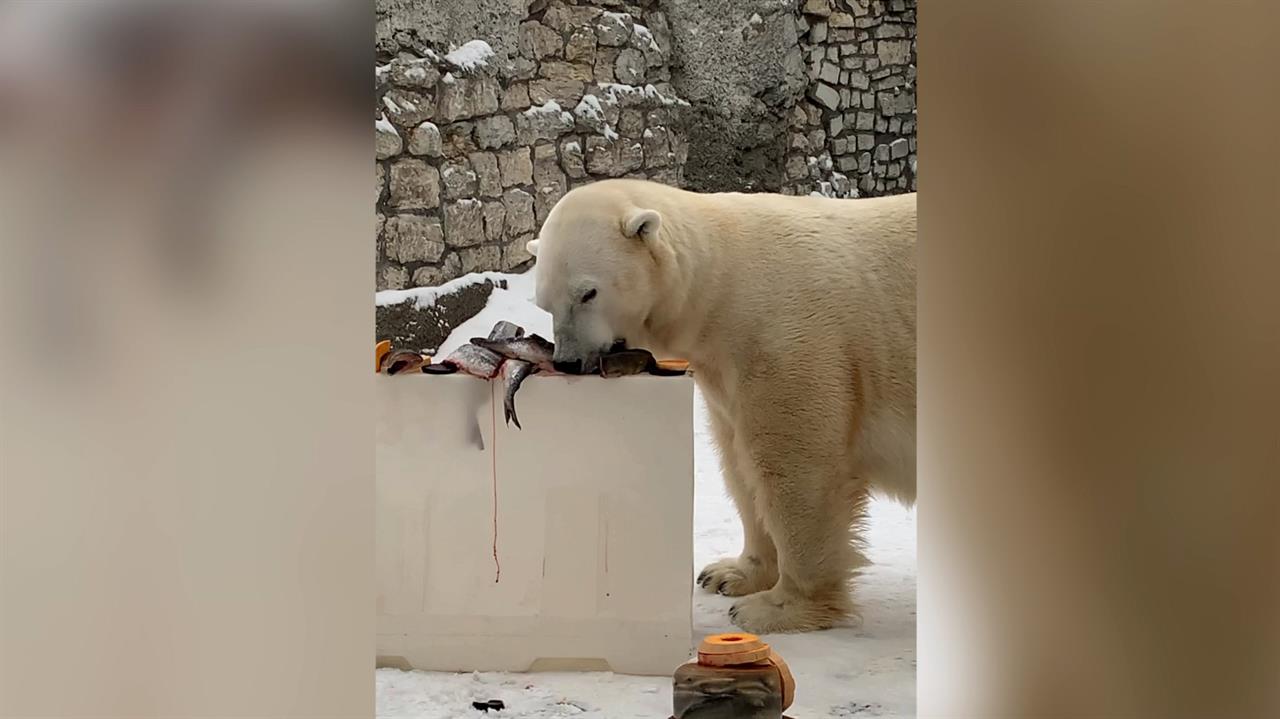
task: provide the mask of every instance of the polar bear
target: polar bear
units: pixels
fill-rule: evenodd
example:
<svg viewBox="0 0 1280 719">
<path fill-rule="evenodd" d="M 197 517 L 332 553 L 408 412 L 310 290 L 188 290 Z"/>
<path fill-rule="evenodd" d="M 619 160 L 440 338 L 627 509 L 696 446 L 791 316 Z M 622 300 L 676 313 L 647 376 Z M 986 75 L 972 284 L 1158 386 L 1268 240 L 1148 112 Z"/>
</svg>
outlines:
<svg viewBox="0 0 1280 719">
<path fill-rule="evenodd" d="M 528 250 L 537 257 L 536 304 L 552 315 L 557 367 L 569 370 L 588 364 L 621 342 L 665 356 L 687 359 L 707 405 L 728 488 L 743 522 L 744 546 L 740 556 L 709 564 L 697 578 L 704 589 L 739 598 L 729 612 L 734 624 L 755 634 L 823 629 L 856 615 L 849 584 L 864 559 L 860 526 L 872 491 L 909 503 L 915 500 L 915 277 L 916 195 L 851 200 L 742 193 L 699 194 L 641 180 L 598 181 L 569 191 L 553 208 Z"/>
</svg>

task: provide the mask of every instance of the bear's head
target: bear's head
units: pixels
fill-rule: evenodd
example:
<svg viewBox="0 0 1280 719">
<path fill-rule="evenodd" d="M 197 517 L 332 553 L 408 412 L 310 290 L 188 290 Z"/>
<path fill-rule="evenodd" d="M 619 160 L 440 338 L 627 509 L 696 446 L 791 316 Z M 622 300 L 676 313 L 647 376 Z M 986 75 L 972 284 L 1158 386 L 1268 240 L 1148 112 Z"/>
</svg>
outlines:
<svg viewBox="0 0 1280 719">
<path fill-rule="evenodd" d="M 551 210 L 537 238 L 526 245 L 529 252 L 537 257 L 536 304 L 553 316 L 556 368 L 568 372 L 581 372 L 595 364 L 600 356 L 619 344 L 643 341 L 645 320 L 659 293 L 659 235 L 662 219 L 657 211 L 640 205 L 619 183 L 605 181 L 577 188 L 565 195 Z"/>
</svg>

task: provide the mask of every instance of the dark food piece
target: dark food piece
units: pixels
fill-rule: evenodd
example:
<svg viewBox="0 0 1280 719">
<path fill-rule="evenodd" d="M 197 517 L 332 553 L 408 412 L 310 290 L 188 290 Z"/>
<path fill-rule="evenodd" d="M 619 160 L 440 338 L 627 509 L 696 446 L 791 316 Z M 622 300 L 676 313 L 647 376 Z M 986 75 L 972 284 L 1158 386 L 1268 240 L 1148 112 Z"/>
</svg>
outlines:
<svg viewBox="0 0 1280 719">
<path fill-rule="evenodd" d="M 394 375 L 412 372 L 420 370 L 424 362 L 424 358 L 420 353 L 407 350 L 396 350 L 387 355 L 382 364 L 384 371 L 389 375 Z"/>
<path fill-rule="evenodd" d="M 489 710 L 500 711 L 506 708 L 502 700 L 493 699 L 486 701 L 474 701 L 472 704 L 473 708 L 487 713 Z"/>
<path fill-rule="evenodd" d="M 684 374 L 683 370 L 668 369 L 662 368 L 652 354 L 646 350 L 640 349 L 626 349 L 612 352 L 601 357 L 599 361 L 599 372 L 605 378 L 645 373 L 661 376 L 679 376 Z"/>
<path fill-rule="evenodd" d="M 601 356 L 599 360 L 599 373 L 606 378 L 638 374 L 645 372 L 652 366 L 656 367 L 656 361 L 651 354 L 643 350 L 622 350 Z"/>
</svg>

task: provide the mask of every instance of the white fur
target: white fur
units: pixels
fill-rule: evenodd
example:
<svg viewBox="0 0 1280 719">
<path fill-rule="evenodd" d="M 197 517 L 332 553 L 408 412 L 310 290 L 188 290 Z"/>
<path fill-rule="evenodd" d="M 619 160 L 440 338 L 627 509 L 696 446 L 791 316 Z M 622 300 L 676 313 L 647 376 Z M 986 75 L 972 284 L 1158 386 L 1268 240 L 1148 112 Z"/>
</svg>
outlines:
<svg viewBox="0 0 1280 719">
<path fill-rule="evenodd" d="M 745 543 L 741 556 L 709 565 L 699 578 L 705 588 L 742 598 L 730 611 L 735 624 L 754 632 L 802 631 L 827 627 L 856 613 L 847 584 L 865 559 L 860 550 L 860 525 L 872 490 L 912 503 L 915 496 L 915 194 L 855 200 L 740 193 L 696 194 L 641 180 L 609 180 L 574 189 L 554 207 L 529 250 L 538 256 L 537 304 L 553 314 L 558 361 L 590 361 L 619 339 L 662 356 L 688 359 L 708 405 L 728 487 L 743 519 Z"/>
</svg>

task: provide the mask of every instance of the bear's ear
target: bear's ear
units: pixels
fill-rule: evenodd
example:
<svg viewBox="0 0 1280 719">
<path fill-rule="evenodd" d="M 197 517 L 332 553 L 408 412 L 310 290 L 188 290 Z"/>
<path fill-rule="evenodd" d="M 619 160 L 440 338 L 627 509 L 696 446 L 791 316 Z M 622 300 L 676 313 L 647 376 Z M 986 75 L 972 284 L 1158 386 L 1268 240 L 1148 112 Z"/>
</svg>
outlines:
<svg viewBox="0 0 1280 719">
<path fill-rule="evenodd" d="M 636 208 L 630 211 L 624 220 L 623 227 L 624 235 L 649 241 L 656 238 L 661 222 L 661 218 L 657 210 Z"/>
<path fill-rule="evenodd" d="M 539 243 L 539 239 L 534 239 L 526 242 L 526 250 L 532 255 L 536 257 L 538 253 Z"/>
</svg>

